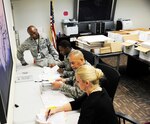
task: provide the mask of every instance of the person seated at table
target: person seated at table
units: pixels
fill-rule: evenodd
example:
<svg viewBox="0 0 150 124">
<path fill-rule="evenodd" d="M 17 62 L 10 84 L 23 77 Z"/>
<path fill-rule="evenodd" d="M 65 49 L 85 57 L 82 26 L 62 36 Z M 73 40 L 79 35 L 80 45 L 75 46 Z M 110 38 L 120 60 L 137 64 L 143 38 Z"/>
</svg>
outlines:
<svg viewBox="0 0 150 124">
<path fill-rule="evenodd" d="M 44 116 L 48 117 L 58 112 L 64 111 L 79 110 L 80 108 L 80 114 L 78 122 L 78 124 L 118 124 L 114 109 L 112 102 L 105 89 L 104 89 L 99 85 L 99 81 L 103 76 L 104 75 L 102 71 L 101 70 L 89 65 L 82 65 L 76 70 L 75 75 L 77 82 L 77 83 L 81 90 L 85 92 L 87 94 L 84 94 L 80 97 L 76 99 L 75 100 L 51 110 L 50 112 L 49 109 L 48 108 Z M 49 111 L 49 115 L 48 112 L 48 110 Z"/>
<path fill-rule="evenodd" d="M 24 51 L 29 50 L 30 50 L 31 53 L 34 59 L 34 63 L 39 66 L 43 67 L 44 66 L 50 66 L 48 65 L 52 63 L 56 63 L 56 64 L 60 61 L 59 58 L 58 52 L 56 50 L 49 40 L 48 38 L 44 37 L 40 34 L 39 33 L 36 27 L 32 25 L 30 25 L 27 29 L 27 31 L 30 36 L 30 37 L 25 40 L 21 45 L 21 46 L 18 47 L 17 52 L 17 57 L 20 61 L 23 66 L 25 66 L 29 64 L 25 61 L 24 56 Z"/>
<path fill-rule="evenodd" d="M 64 56 L 64 60 L 59 62 L 57 65 L 59 66 L 58 72 L 61 74 L 61 77 L 65 77 L 63 78 L 75 75 L 73 74 L 73 70 L 70 65 L 69 60 L 69 53 L 74 50 L 71 46 L 71 43 L 67 40 L 63 40 L 61 41 L 60 41 L 58 45 L 58 50 L 59 48 L 60 54 L 62 54 Z M 50 64 L 50 67 L 52 67 L 56 65 L 57 64 Z"/>
<path fill-rule="evenodd" d="M 84 57 L 83 53 L 79 50 L 74 50 L 70 52 L 69 56 L 69 60 L 71 67 L 74 71 L 73 72 L 73 76 L 71 76 L 67 78 L 60 78 L 56 80 L 56 81 L 52 83 L 52 88 L 54 89 L 58 89 L 62 91 L 62 93 L 63 91 L 65 95 L 72 98 L 77 98 L 83 94 L 84 92 L 80 90 L 80 89 L 76 83 L 75 74 L 75 70 L 81 66 L 81 65 L 85 65 L 86 64 L 90 65 L 91 64 L 87 62 L 84 58 Z"/>
</svg>

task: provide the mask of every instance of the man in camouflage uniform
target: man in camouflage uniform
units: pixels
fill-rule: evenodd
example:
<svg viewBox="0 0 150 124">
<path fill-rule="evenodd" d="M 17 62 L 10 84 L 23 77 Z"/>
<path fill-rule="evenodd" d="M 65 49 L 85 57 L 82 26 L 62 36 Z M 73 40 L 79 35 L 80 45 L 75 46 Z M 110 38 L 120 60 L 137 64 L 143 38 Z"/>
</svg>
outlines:
<svg viewBox="0 0 150 124">
<path fill-rule="evenodd" d="M 17 52 L 17 57 L 20 61 L 23 66 L 27 65 L 28 63 L 27 64 L 24 58 L 24 51 L 29 50 L 30 50 L 31 53 L 34 59 L 34 63 L 39 66 L 43 67 L 44 66 L 49 66 L 49 64 L 54 63 L 58 64 L 57 63 L 61 60 L 59 60 L 59 56 L 58 53 L 49 40 L 49 39 L 44 37 L 39 34 L 37 28 L 35 26 L 31 25 L 27 28 L 27 31 L 30 36 L 30 37 L 25 40 L 18 49 Z"/>
<path fill-rule="evenodd" d="M 58 50 L 59 48 L 60 54 L 62 54 L 64 56 L 64 60 L 59 62 L 57 65 L 59 66 L 59 69 L 57 71 L 60 73 L 61 77 L 65 78 L 66 79 L 66 83 L 67 83 L 71 82 L 69 81 L 72 80 L 72 76 L 74 76 L 74 72 L 70 65 L 69 60 L 69 53 L 73 51 L 74 50 L 71 46 L 70 42 L 66 40 L 61 40 L 63 41 L 60 41 L 58 45 Z M 55 65 L 55 64 L 51 64 L 50 67 L 56 66 Z"/>
<path fill-rule="evenodd" d="M 52 88 L 54 89 L 58 89 L 62 91 L 62 93 L 63 91 L 65 95 L 72 98 L 77 98 L 82 95 L 83 95 L 83 93 L 85 92 L 81 91 L 76 82 L 75 75 L 75 70 L 81 66 L 85 64 L 91 65 L 84 59 L 84 56 L 81 51 L 77 50 L 73 50 L 69 55 L 69 61 L 71 66 L 74 71 L 74 76 L 73 74 L 72 79 L 73 85 L 70 85 L 66 83 L 66 79 L 65 78 L 61 78 L 52 83 Z"/>
</svg>

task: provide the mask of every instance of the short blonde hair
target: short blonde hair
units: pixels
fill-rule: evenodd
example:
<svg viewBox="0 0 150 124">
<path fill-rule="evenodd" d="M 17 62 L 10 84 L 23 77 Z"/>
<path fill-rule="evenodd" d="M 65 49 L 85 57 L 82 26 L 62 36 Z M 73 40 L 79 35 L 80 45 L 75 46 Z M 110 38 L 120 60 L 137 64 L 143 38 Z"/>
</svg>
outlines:
<svg viewBox="0 0 150 124">
<path fill-rule="evenodd" d="M 100 79 L 104 76 L 103 72 L 101 70 L 94 67 L 90 65 L 84 65 L 80 66 L 76 71 L 75 74 L 79 76 L 83 82 L 90 81 L 93 85 L 98 84 Z"/>
</svg>

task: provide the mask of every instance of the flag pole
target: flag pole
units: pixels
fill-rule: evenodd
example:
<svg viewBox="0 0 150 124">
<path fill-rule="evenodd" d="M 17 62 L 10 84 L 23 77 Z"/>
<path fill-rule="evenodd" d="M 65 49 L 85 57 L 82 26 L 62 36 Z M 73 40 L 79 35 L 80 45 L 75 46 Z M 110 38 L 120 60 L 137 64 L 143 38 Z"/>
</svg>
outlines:
<svg viewBox="0 0 150 124">
<path fill-rule="evenodd" d="M 55 48 L 57 48 L 56 41 L 56 37 L 55 24 L 54 15 L 53 2 L 54 1 L 50 0 L 50 38 L 52 43 Z"/>
</svg>

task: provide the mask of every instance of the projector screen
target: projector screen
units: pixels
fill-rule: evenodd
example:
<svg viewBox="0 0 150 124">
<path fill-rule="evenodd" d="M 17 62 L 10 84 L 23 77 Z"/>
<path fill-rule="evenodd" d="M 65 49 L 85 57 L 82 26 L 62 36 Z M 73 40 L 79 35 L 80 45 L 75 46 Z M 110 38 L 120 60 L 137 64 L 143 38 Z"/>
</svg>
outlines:
<svg viewBox="0 0 150 124">
<path fill-rule="evenodd" d="M 11 80 L 11 76 L 12 72 L 13 62 L 12 58 L 10 42 L 9 37 L 7 26 L 5 12 L 4 3 L 3 5 L 3 0 L 0 0 L 0 84 L 1 98 L 3 102 L 4 106 L 3 107 L 5 113 L 7 116 L 7 112 L 9 100 L 9 95 Z M 2 107 L 1 105 L 0 109 Z M 2 112 L 1 109 L 0 111 Z"/>
</svg>

